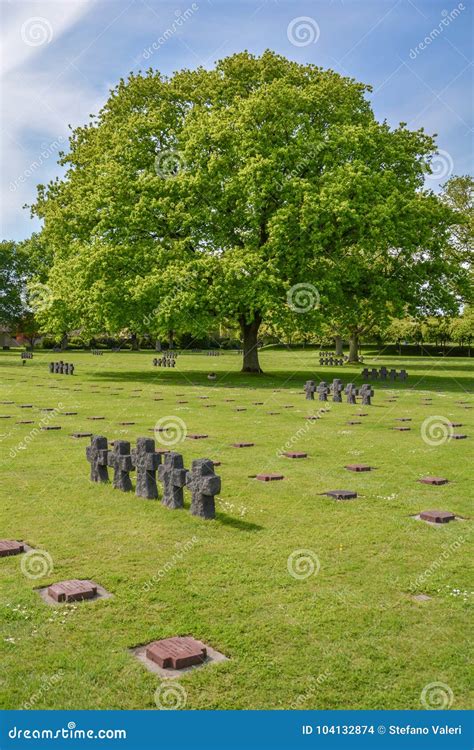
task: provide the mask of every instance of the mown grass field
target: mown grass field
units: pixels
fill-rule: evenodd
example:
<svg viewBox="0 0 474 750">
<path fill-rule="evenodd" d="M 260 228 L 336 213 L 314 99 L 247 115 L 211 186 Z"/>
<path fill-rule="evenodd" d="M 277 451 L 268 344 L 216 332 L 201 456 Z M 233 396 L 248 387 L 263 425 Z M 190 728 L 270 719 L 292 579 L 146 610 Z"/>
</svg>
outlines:
<svg viewBox="0 0 474 750">
<path fill-rule="evenodd" d="M 0 538 L 19 539 L 50 554 L 54 568 L 37 580 L 22 573 L 21 556 L 0 558 L 0 704 L 3 708 L 78 709 L 156 709 L 154 695 L 160 681 L 129 654 L 132 647 L 169 636 L 191 634 L 230 657 L 225 663 L 205 665 L 180 677 L 189 709 L 370 709 L 418 709 L 423 688 L 439 681 L 452 709 L 469 707 L 468 616 L 473 591 L 470 558 L 473 420 L 472 373 L 468 359 L 367 357 L 366 366 L 406 367 L 410 375 L 406 384 L 375 384 L 375 397 L 360 425 L 346 425 L 361 406 L 328 403 L 328 411 L 312 423 L 303 417 L 317 411 L 320 403 L 305 401 L 302 387 L 307 378 L 361 382 L 360 366 L 320 367 L 317 352 L 262 351 L 263 376 L 239 375 L 240 357 L 232 352 L 213 359 L 202 354 L 181 354 L 175 370 L 151 367 L 152 353 L 37 353 L 23 368 L 18 351 L 0 353 L 1 400 L 15 403 L 0 405 L 0 439 L 2 461 Z M 207 433 L 208 440 L 185 440 L 173 448 L 183 453 L 188 468 L 193 458 L 208 457 L 222 462 L 217 471 L 223 479 L 215 521 L 204 522 L 183 511 L 168 511 L 157 501 L 146 501 L 90 482 L 85 450 L 89 439 L 73 440 L 71 432 L 84 431 L 133 441 L 166 416 L 180 416 L 190 433 Z M 34 588 L 69 578 L 94 579 L 114 595 L 110 599 L 51 608 L 44 603 Z M 435 527 L 414 519 L 412 515 L 429 508 L 447 509 L 466 519 Z M 288 557 L 294 553 L 317 566 L 311 576 L 296 578 L 288 572 Z M 77 365 L 74 377 L 48 374 L 47 361 L 61 358 Z M 48 423 L 62 426 L 60 431 L 30 433 L 44 415 L 42 408 L 59 409 Z M 320 493 L 340 488 L 357 490 L 357 500 L 336 502 Z M 466 441 L 443 438 L 446 421 L 463 423 L 454 430 L 471 436 Z M 250 476 L 262 472 L 282 472 L 286 480 L 262 484 Z M 436 488 L 416 481 L 427 475 L 447 477 L 451 483 Z M 349 463 L 368 463 L 377 470 L 356 475 L 343 467 Z M 307 451 L 308 459 L 292 461 L 278 454 L 287 449 Z M 410 432 L 393 431 L 396 417 L 412 417 Z M 256 447 L 235 450 L 230 443 L 250 440 Z M 432 598 L 421 603 L 412 597 L 420 592 Z M 211 369 L 219 376 L 214 383 L 206 379 Z M 106 417 L 102 422 L 88 421 L 93 414 Z M 300 576 L 307 571 L 301 558 Z"/>
</svg>

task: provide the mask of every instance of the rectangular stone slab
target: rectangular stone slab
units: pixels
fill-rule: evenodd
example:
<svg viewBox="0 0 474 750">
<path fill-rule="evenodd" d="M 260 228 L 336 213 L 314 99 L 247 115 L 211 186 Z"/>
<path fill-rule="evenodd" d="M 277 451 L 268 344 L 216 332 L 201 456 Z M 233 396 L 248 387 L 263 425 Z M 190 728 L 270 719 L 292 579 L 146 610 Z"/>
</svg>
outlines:
<svg viewBox="0 0 474 750">
<path fill-rule="evenodd" d="M 257 480 L 266 482 L 273 481 L 283 480 L 284 476 L 280 474 L 257 474 L 256 477 Z"/>
<path fill-rule="evenodd" d="M 97 594 L 97 586 L 90 581 L 86 580 L 71 579 L 54 584 L 48 587 L 48 594 L 54 601 L 61 602 L 68 602 L 94 598 Z"/>
<path fill-rule="evenodd" d="M 207 653 L 206 649 L 200 642 L 189 636 L 181 637 L 178 636 L 153 642 L 146 647 L 146 657 L 163 668 L 182 669 L 193 665 L 200 664 L 206 659 Z"/>
<path fill-rule="evenodd" d="M 10 540 L 0 540 L 0 557 L 3 557 L 15 555 L 23 553 L 25 549 L 25 545 L 21 542 Z"/>
<path fill-rule="evenodd" d="M 447 523 L 455 519 L 455 515 L 451 512 L 439 510 L 428 510 L 420 513 L 419 515 L 420 519 L 434 523 Z"/>
<path fill-rule="evenodd" d="M 443 485 L 448 483 L 448 480 L 444 478 L 440 477 L 425 477 L 418 480 L 419 482 L 430 485 L 437 485 L 435 486 Z"/>
<path fill-rule="evenodd" d="M 343 490 L 334 490 L 323 493 L 328 496 L 332 497 L 336 499 L 350 499 L 357 498 L 357 493 L 353 491 Z"/>
<path fill-rule="evenodd" d="M 289 458 L 294 459 L 306 458 L 308 454 L 305 452 L 287 451 L 289 452 L 284 452 L 282 455 Z"/>
<path fill-rule="evenodd" d="M 372 467 L 362 464 L 351 464 L 345 466 L 346 469 L 355 472 L 364 472 L 371 471 Z"/>
</svg>

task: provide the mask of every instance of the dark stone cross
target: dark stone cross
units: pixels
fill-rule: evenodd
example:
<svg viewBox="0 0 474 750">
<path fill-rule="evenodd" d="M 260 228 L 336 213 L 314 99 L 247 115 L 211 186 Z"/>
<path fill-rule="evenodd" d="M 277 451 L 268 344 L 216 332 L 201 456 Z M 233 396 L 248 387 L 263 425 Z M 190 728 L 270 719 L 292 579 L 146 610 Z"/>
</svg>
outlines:
<svg viewBox="0 0 474 750">
<path fill-rule="evenodd" d="M 384 366 L 382 366 L 379 371 L 380 379 L 385 380 L 387 379 L 387 374 L 388 372 L 386 367 Z"/>
<path fill-rule="evenodd" d="M 113 488 L 127 492 L 132 491 L 132 484 L 129 473 L 134 468 L 130 451 L 130 442 L 119 440 L 114 441 L 113 451 L 109 451 L 107 459 L 108 466 L 114 469 Z"/>
<path fill-rule="evenodd" d="M 343 384 L 340 379 L 333 379 L 332 388 L 333 398 L 333 402 L 340 403 L 342 402 L 342 396 Z"/>
<path fill-rule="evenodd" d="M 327 401 L 327 397 L 329 392 L 329 388 L 327 383 L 325 381 L 321 381 L 316 390 L 318 390 L 317 391 L 319 395 L 319 401 Z"/>
<path fill-rule="evenodd" d="M 109 481 L 107 465 L 108 467 L 108 445 L 107 438 L 103 436 L 91 436 L 91 445 L 86 447 L 86 456 L 91 466 L 90 473 L 90 480 L 94 482 L 104 483 Z"/>
<path fill-rule="evenodd" d="M 346 393 L 347 400 L 346 398 L 347 403 L 352 404 L 356 404 L 356 395 L 358 394 L 358 390 L 354 385 L 353 383 L 348 383 L 344 390 L 345 395 Z"/>
<path fill-rule="evenodd" d="M 379 374 L 376 368 L 372 368 L 370 372 L 370 376 L 372 379 L 377 380 L 379 375 Z"/>
<path fill-rule="evenodd" d="M 399 378 L 400 380 L 404 381 L 406 380 L 408 376 L 407 372 L 403 369 L 401 371 L 400 369 Z"/>
<path fill-rule="evenodd" d="M 137 440 L 137 445 L 136 449 L 132 450 L 132 457 L 133 465 L 136 470 L 136 495 L 148 499 L 158 499 L 158 492 L 156 480 L 156 473 L 161 463 L 161 454 L 155 452 L 155 442 L 152 438 L 140 437 Z"/>
<path fill-rule="evenodd" d="M 186 473 L 186 485 L 192 494 L 192 499 L 190 511 L 191 514 L 205 519 L 211 519 L 215 518 L 215 503 L 214 496 L 220 492 L 221 486 L 221 478 L 215 474 L 213 461 L 209 459 L 198 459 L 193 461 L 191 470 Z"/>
<path fill-rule="evenodd" d="M 171 451 L 164 454 L 164 463 L 158 467 L 158 478 L 163 484 L 163 493 L 162 504 L 171 509 L 178 509 L 182 508 L 184 503 L 183 496 L 183 488 L 186 483 L 186 470 L 184 467 L 183 456 L 177 452 Z"/>
<path fill-rule="evenodd" d="M 315 381 L 313 380 L 308 380 L 305 384 L 304 388 L 306 395 L 306 400 L 314 400 L 314 393 L 316 389 Z"/>
<path fill-rule="evenodd" d="M 391 382 L 394 382 L 397 378 L 397 373 L 395 369 L 391 369 L 389 373 L 389 378 Z"/>
<path fill-rule="evenodd" d="M 363 384 L 360 389 L 360 394 L 362 398 L 362 405 L 371 405 L 371 399 L 374 395 L 374 391 L 370 385 L 371 384 Z"/>
</svg>

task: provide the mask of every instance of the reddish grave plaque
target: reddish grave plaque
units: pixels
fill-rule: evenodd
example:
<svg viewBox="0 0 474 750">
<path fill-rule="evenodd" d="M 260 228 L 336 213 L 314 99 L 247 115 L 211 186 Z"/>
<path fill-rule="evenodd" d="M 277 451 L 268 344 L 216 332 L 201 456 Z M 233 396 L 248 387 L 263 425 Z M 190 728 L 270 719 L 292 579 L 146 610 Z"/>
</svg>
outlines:
<svg viewBox="0 0 474 750">
<path fill-rule="evenodd" d="M 24 551 L 24 544 L 20 542 L 16 541 L 8 540 L 0 540 L 0 557 L 4 557 L 9 556 L 20 554 Z"/>
<path fill-rule="evenodd" d="M 263 405 L 263 402 L 253 402 L 253 405 Z"/>
<path fill-rule="evenodd" d="M 395 421 L 404 422 L 410 422 L 413 420 L 410 418 L 406 417 L 403 417 L 399 418 L 395 418 Z"/>
<path fill-rule="evenodd" d="M 356 416 L 359 417 L 363 417 L 368 416 L 368 413 L 356 413 Z"/>
<path fill-rule="evenodd" d="M 364 472 L 371 471 L 372 467 L 368 465 L 360 464 L 352 464 L 344 466 L 346 469 L 355 472 Z"/>
<path fill-rule="evenodd" d="M 92 435 L 92 433 L 80 432 L 76 432 L 78 433 L 73 433 L 71 436 L 74 438 L 80 438 L 91 437 Z"/>
<path fill-rule="evenodd" d="M 24 405 L 19 405 L 19 408 L 23 408 L 21 409 L 28 408 L 32 408 L 33 405 L 31 404 L 22 404 Z"/>
<path fill-rule="evenodd" d="M 348 425 L 356 425 L 361 424 L 361 422 L 356 420 L 352 420 L 347 422 Z"/>
<path fill-rule="evenodd" d="M 186 404 L 189 402 L 186 400 L 181 400 L 177 401 L 177 404 Z"/>
<path fill-rule="evenodd" d="M 322 494 L 324 494 L 333 498 L 338 499 L 343 499 L 345 500 L 350 499 L 357 498 L 357 493 L 353 491 L 343 490 L 332 490 Z"/>
<path fill-rule="evenodd" d="M 267 415 L 276 415 L 280 414 L 280 412 L 272 411 L 268 412 L 267 411 Z"/>
<path fill-rule="evenodd" d="M 124 421 L 117 423 L 122 426 L 133 425 L 136 423 L 132 421 Z"/>
<path fill-rule="evenodd" d="M 190 439 L 196 440 L 208 438 L 208 435 L 204 434 L 187 434 L 187 437 Z"/>
<path fill-rule="evenodd" d="M 232 447 L 238 448 L 253 447 L 255 444 L 251 442 L 238 442 L 232 444 Z"/>
<path fill-rule="evenodd" d="M 68 411 L 63 413 L 66 416 L 76 415 L 79 413 L 75 411 Z"/>
<path fill-rule="evenodd" d="M 289 458 L 294 459 L 306 458 L 307 457 L 307 453 L 306 452 L 302 452 L 288 451 L 289 452 L 284 452 L 282 455 Z"/>
<path fill-rule="evenodd" d="M 430 476 L 419 479 L 418 481 L 425 484 L 432 485 L 443 485 L 448 483 L 448 480 L 444 478 L 431 476 Z"/>
<path fill-rule="evenodd" d="M 237 412 L 242 412 L 247 410 L 248 409 L 241 407 L 239 407 L 234 410 Z"/>
<path fill-rule="evenodd" d="M 448 423 L 448 425 L 449 427 L 454 428 L 463 426 L 463 423 L 455 422 L 452 422 Z"/>
<path fill-rule="evenodd" d="M 55 601 L 60 603 L 64 602 L 68 602 L 94 598 L 97 594 L 97 586 L 90 581 L 86 580 L 71 579 L 48 586 L 48 595 Z"/>
<path fill-rule="evenodd" d="M 303 417 L 307 420 L 314 421 L 320 418 L 316 415 L 311 415 L 309 416 Z"/>
<path fill-rule="evenodd" d="M 94 421 L 103 420 L 106 418 L 102 416 L 90 416 L 92 417 L 87 417 L 87 419 Z"/>
<path fill-rule="evenodd" d="M 260 474 L 256 475 L 256 479 L 263 482 L 276 481 L 283 480 L 284 476 L 280 474 L 270 473 L 272 474 Z"/>
<path fill-rule="evenodd" d="M 49 425 L 41 427 L 41 430 L 44 431 L 60 430 L 62 429 L 61 426 L 58 426 Z"/>
<path fill-rule="evenodd" d="M 455 519 L 455 515 L 449 511 L 435 510 L 428 510 L 420 513 L 420 519 L 434 523 L 447 523 Z"/>
<path fill-rule="evenodd" d="M 146 647 L 146 657 L 157 664 L 162 668 L 175 669 L 179 670 L 187 667 L 203 663 L 207 656 L 207 650 L 200 642 L 191 637 L 186 636 L 182 638 L 178 636 L 153 642 Z"/>
<path fill-rule="evenodd" d="M 456 440 L 467 439 L 468 436 L 463 434 L 453 434 L 451 437 Z"/>
<path fill-rule="evenodd" d="M 396 426 L 391 429 L 398 431 L 409 431 L 412 429 L 409 427 Z"/>
<path fill-rule="evenodd" d="M 0 415 L 0 419 L 7 419 L 11 418 L 11 415 Z"/>
<path fill-rule="evenodd" d="M 157 398 L 152 399 L 155 401 L 160 401 L 164 400 L 163 398 L 159 397 Z"/>
<path fill-rule="evenodd" d="M 34 423 L 34 420 L 20 420 L 22 421 L 17 421 L 16 424 L 30 424 Z"/>
</svg>

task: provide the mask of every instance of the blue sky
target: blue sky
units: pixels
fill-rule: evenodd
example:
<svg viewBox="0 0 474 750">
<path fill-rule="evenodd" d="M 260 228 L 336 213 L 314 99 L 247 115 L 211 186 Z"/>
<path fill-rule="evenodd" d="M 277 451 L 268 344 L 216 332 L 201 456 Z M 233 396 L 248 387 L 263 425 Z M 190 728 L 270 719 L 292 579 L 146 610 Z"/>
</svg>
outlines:
<svg viewBox="0 0 474 750">
<path fill-rule="evenodd" d="M 58 151 L 66 149 L 69 128 L 85 123 L 103 104 L 111 87 L 133 70 L 156 68 L 166 75 L 182 67 L 212 66 L 215 60 L 245 49 L 258 54 L 268 47 L 294 60 L 333 69 L 374 86 L 371 100 L 376 116 L 395 125 L 404 120 L 412 128 L 424 127 L 428 133 L 438 133 L 439 156 L 435 163 L 435 174 L 426 183 L 435 190 L 451 175 L 472 172 L 473 109 L 472 104 L 472 1 L 443 0 L 229 0 L 0 0 L 2 27 L 1 93 L 2 109 L 1 148 L 1 238 L 23 239 L 40 227 L 22 206 L 34 200 L 37 183 L 45 183 L 62 172 L 57 165 Z"/>
</svg>

